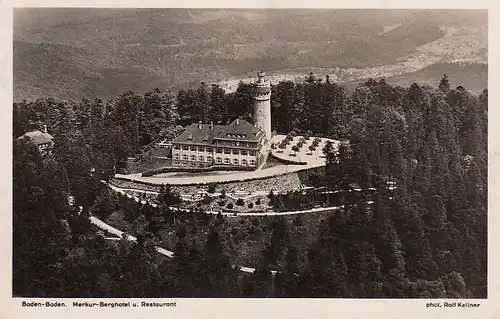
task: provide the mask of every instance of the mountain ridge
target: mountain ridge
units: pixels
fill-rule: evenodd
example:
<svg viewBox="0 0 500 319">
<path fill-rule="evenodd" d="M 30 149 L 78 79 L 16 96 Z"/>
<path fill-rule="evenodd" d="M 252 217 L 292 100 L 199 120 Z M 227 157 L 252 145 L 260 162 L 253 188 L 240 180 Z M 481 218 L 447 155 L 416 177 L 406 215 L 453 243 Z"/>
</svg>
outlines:
<svg viewBox="0 0 500 319">
<path fill-rule="evenodd" d="M 459 42 L 465 39 L 469 41 L 470 50 L 464 55 L 466 60 L 474 58 L 477 51 L 485 47 L 484 35 L 478 31 L 487 24 L 487 11 L 475 11 L 361 10 L 303 10 L 143 9 L 16 9 L 14 13 L 14 100 L 33 99 L 50 96 L 63 99 L 111 98 L 128 90 L 142 92 L 156 87 L 173 89 L 195 85 L 200 82 L 218 82 L 261 70 L 278 72 L 285 69 L 309 68 L 374 69 L 409 61 L 421 69 L 429 64 L 419 60 L 423 56 L 430 56 L 433 63 L 437 63 L 441 54 L 454 54 L 455 49 L 444 50 L 442 40 Z M 455 37 L 449 35 L 449 29 L 458 25 L 462 27 Z M 386 26 L 400 23 L 397 27 L 385 32 Z"/>
</svg>

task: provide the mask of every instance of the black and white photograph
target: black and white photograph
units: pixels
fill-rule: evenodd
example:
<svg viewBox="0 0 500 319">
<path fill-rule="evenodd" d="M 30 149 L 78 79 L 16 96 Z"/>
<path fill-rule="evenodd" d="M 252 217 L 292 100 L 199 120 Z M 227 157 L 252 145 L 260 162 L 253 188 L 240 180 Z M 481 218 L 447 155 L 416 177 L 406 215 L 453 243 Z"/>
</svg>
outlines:
<svg viewBox="0 0 500 319">
<path fill-rule="evenodd" d="M 176 307 L 174 299 L 193 298 L 428 299 L 443 307 L 477 308 L 488 296 L 488 113 L 488 9 L 347 9 L 111 8 L 18 7 L 13 9 L 12 189 L 12 298 L 151 298 L 151 307 Z"/>
</svg>

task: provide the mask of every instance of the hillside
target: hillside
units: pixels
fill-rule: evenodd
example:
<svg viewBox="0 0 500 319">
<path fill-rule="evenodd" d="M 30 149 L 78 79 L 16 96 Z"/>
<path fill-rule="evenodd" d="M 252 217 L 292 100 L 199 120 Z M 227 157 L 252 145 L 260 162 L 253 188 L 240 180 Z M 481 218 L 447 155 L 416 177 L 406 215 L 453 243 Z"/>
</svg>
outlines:
<svg viewBox="0 0 500 319">
<path fill-rule="evenodd" d="M 110 98 L 128 90 L 143 92 L 156 88 L 178 88 L 196 85 L 201 81 L 217 82 L 244 77 L 258 69 L 281 74 L 286 69 L 294 71 L 321 68 L 338 70 L 339 77 L 347 75 L 346 81 L 364 77 L 373 70 L 406 63 L 402 69 L 387 76 L 414 71 L 445 59 L 484 59 L 487 54 L 487 16 L 485 11 L 438 10 L 434 11 L 399 10 L 234 10 L 168 9 L 16 9 L 14 15 L 14 100 L 21 100 L 50 96 L 61 99 L 75 99 L 99 97 Z M 465 46 L 452 45 L 467 40 Z M 452 49 L 445 47 L 451 43 Z"/>
<path fill-rule="evenodd" d="M 429 85 L 435 87 L 437 87 L 444 73 L 446 74 L 450 80 L 450 86 L 455 87 L 460 85 L 466 88 L 473 93 L 478 94 L 488 87 L 488 64 L 471 64 L 449 63 L 439 63 L 424 68 L 418 71 L 387 78 L 386 81 L 391 84 L 394 84 L 406 87 L 415 82 L 421 85 Z"/>
<path fill-rule="evenodd" d="M 457 62 L 453 63 L 439 63 L 433 64 L 416 71 L 401 74 L 387 77 L 373 77 L 376 79 L 384 78 L 388 84 L 407 87 L 414 83 L 421 85 L 428 85 L 436 88 L 445 73 L 448 77 L 450 82 L 450 86 L 454 88 L 460 85 L 466 88 L 473 94 L 480 94 L 484 89 L 488 88 L 488 65 L 483 63 L 462 63 Z M 353 92 L 357 85 L 362 83 L 367 79 L 359 79 L 359 80 L 344 82 L 343 85 L 347 88 L 348 92 Z"/>
</svg>

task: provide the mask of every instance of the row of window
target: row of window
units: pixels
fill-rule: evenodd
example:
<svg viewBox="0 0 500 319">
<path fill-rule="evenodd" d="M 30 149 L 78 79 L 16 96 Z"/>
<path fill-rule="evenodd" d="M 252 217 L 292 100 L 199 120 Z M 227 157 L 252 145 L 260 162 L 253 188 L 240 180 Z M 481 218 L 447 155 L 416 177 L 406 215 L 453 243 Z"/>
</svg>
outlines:
<svg viewBox="0 0 500 319">
<path fill-rule="evenodd" d="M 182 156 L 182 160 L 186 161 L 211 162 L 212 162 L 212 157 L 207 155 L 206 159 L 204 156 L 199 156 L 197 157 L 194 155 L 189 156 L 185 154 L 183 155 Z M 246 159 L 242 159 L 240 162 L 238 159 L 233 159 L 232 164 L 237 165 L 248 165 L 255 166 L 256 162 L 257 161 L 253 160 L 247 161 Z M 218 164 L 222 164 L 224 161 L 224 164 L 231 164 L 231 160 L 228 158 L 223 159 L 219 157 L 217 157 L 214 161 Z M 174 160 L 180 160 L 180 157 L 181 158 L 179 154 L 175 154 L 174 156 Z"/>
<path fill-rule="evenodd" d="M 245 155 L 255 156 L 255 151 L 242 150 L 236 149 L 226 149 L 216 148 L 216 153 L 219 154 L 225 153 L 224 154 L 242 155 L 247 156 Z M 183 145 L 182 148 L 183 151 L 190 151 L 207 152 L 211 153 L 213 149 L 209 147 L 193 146 L 188 147 L 187 145 Z M 175 145 L 173 149 L 180 150 L 179 145 Z"/>
<path fill-rule="evenodd" d="M 175 150 L 179 150 L 182 148 L 183 152 L 184 151 L 189 151 L 208 152 L 212 152 L 212 147 L 194 146 L 182 145 L 182 147 L 181 146 L 177 144 L 173 144 L 175 145 L 173 146 Z M 250 147 L 250 143 L 244 143 L 237 141 L 233 141 L 232 140 L 231 145 L 236 146 L 243 146 Z M 215 143 L 218 144 L 220 143 Z"/>
<path fill-rule="evenodd" d="M 231 145 L 236 146 L 243 146 L 250 147 L 250 143 L 249 142 L 231 141 Z M 216 140 L 215 143 L 217 145 L 223 145 L 227 143 L 229 144 L 229 142 L 224 141 L 220 141 Z M 246 137 L 246 135 L 245 135 L 242 137 Z M 232 136 L 230 137 L 234 137 L 236 136 Z M 241 136 L 237 136 L 237 137 L 241 137 Z"/>
<path fill-rule="evenodd" d="M 227 154 L 240 155 L 247 156 L 245 155 L 255 156 L 255 151 L 251 151 L 235 149 L 221 149 L 217 148 L 216 151 L 217 154 L 223 154 L 221 153 Z"/>
</svg>

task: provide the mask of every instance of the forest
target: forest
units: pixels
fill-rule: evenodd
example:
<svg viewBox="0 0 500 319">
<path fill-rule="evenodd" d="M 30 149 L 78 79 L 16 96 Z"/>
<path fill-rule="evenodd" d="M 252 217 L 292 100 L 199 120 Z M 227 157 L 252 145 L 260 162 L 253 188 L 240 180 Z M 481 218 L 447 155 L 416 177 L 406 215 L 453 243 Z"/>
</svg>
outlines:
<svg viewBox="0 0 500 319">
<path fill-rule="evenodd" d="M 179 199 L 165 189 L 160 196 L 158 210 L 132 203 L 111 193 L 98 181 L 110 179 L 127 157 L 140 154 L 156 141 L 172 138 L 185 125 L 195 121 L 225 123 L 239 116 L 251 120 L 252 85 L 240 83 L 236 92 L 227 95 L 219 86 L 201 84 L 197 89 L 181 90 L 176 93 L 157 89 L 145 94 L 125 93 L 115 99 L 70 101 L 46 99 L 13 104 L 13 295 L 29 297 L 215 297 L 422 298 L 487 298 L 487 132 L 488 91 L 474 96 L 461 86 L 452 89 L 445 74 L 437 88 L 413 84 L 408 87 L 391 86 L 383 80 L 369 80 L 358 85 L 351 95 L 344 87 L 311 73 L 302 83 L 280 82 L 272 87 L 272 127 L 280 133 L 312 134 L 344 141 L 337 153 L 325 148 L 328 164 L 303 176 L 310 185 L 343 191 L 356 186 L 378 188 L 371 206 L 362 198 L 345 206 L 342 211 L 321 221 L 317 237 L 310 244 L 306 260 L 298 260 L 295 244 L 289 237 L 290 222 L 278 215 L 269 225 L 270 239 L 262 251 L 255 273 L 247 274 L 235 269 L 228 247 L 233 239 L 224 231 L 228 221 L 221 216 L 174 216 L 166 207 Z M 150 234 L 140 237 L 137 245 L 126 241 L 106 241 L 88 221 L 89 214 L 102 217 L 121 209 L 129 219 L 146 218 L 150 223 Z M 174 259 L 167 259 L 156 253 L 154 229 L 157 223 L 170 223 L 175 227 L 177 240 Z M 53 155 L 43 157 L 28 139 L 17 137 L 46 125 L 55 139 Z M 200 222 L 211 226 L 206 241 L 200 242 L 197 233 Z M 301 205 L 289 195 L 277 195 L 279 205 Z M 389 181 L 398 186 L 389 196 L 383 187 Z M 75 207 L 68 202 L 68 195 L 75 196 Z M 75 209 L 83 206 L 81 214 Z"/>
</svg>

